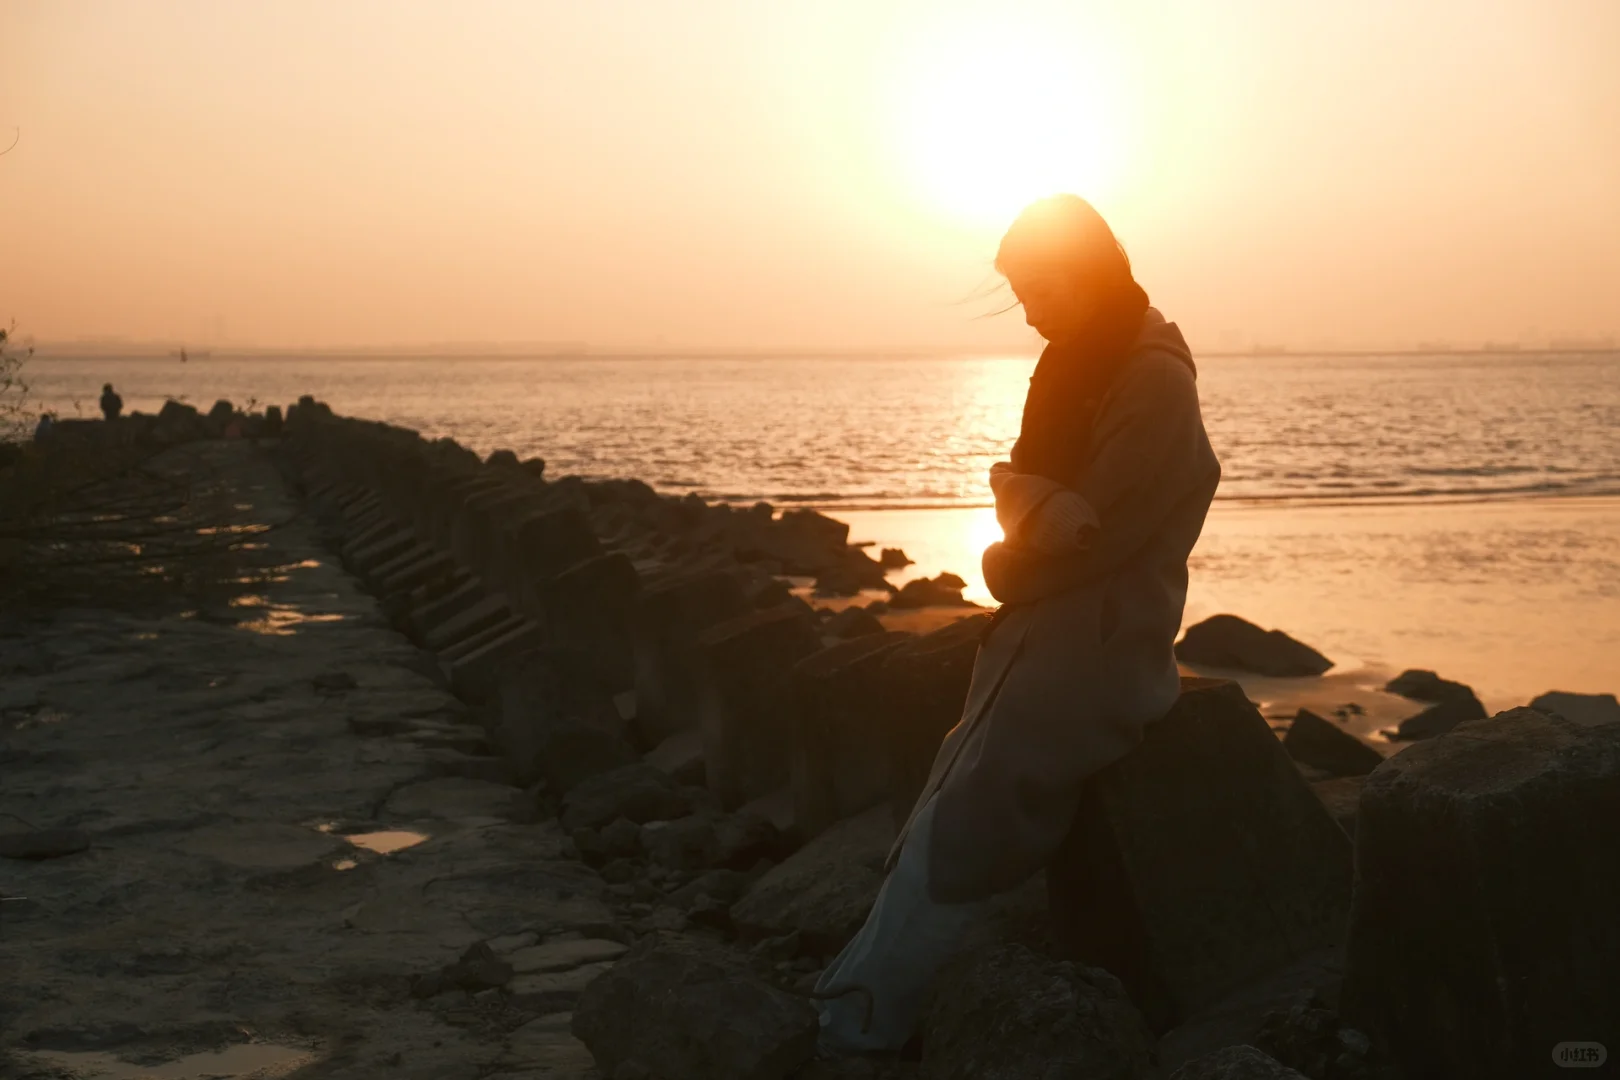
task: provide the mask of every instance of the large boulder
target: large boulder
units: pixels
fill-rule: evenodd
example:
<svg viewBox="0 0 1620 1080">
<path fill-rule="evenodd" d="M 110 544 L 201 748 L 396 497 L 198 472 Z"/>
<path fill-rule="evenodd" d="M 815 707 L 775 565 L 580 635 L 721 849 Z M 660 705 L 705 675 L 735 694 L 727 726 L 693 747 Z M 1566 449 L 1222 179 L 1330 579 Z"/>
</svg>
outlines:
<svg viewBox="0 0 1620 1080">
<path fill-rule="evenodd" d="M 949 606 L 977 607 L 974 603 L 963 598 L 962 591 L 967 584 L 961 577 L 948 572 L 944 572 L 931 579 L 924 578 L 911 580 L 894 592 L 889 601 L 891 607 L 897 609 Z"/>
<path fill-rule="evenodd" d="M 788 674 L 793 665 L 821 647 L 814 616 L 802 605 L 784 604 L 718 623 L 702 633 L 698 640 L 697 687 L 708 786 L 728 809 L 782 786 L 789 778 L 791 715 L 787 702 Z"/>
<path fill-rule="evenodd" d="M 688 939 L 649 937 L 586 988 L 572 1016 L 572 1032 L 587 1045 L 604 1076 L 654 1076 L 667 1080 L 782 1080 L 812 1057 L 818 1024 L 816 1011 L 807 999 L 779 990 L 752 974 L 738 959 L 716 947 Z"/>
<path fill-rule="evenodd" d="M 923 789 L 944 735 L 960 721 L 980 642 L 992 616 L 983 614 L 965 617 L 935 631 L 906 642 L 889 654 L 885 664 L 883 697 L 888 713 L 883 730 L 887 733 L 891 811 L 897 828 L 906 820 Z"/>
<path fill-rule="evenodd" d="M 745 870 L 776 851 L 779 835 L 772 824 L 751 814 L 718 815 L 699 813 L 673 820 L 650 822 L 640 828 L 639 844 L 651 862 L 687 874 L 714 868 Z"/>
<path fill-rule="evenodd" d="M 1445 733 L 1461 723 L 1485 718 L 1487 713 L 1472 689 L 1461 683 L 1441 678 L 1431 671 L 1411 668 L 1385 685 L 1385 691 L 1429 704 L 1428 708 L 1414 716 L 1404 719 L 1390 736 L 1400 740 L 1426 739 Z"/>
<path fill-rule="evenodd" d="M 1073 829 L 1047 870 L 1055 937 L 1063 954 L 1115 973 L 1158 1031 L 1166 1030 L 1233 988 L 1342 941 L 1352 874 L 1350 840 L 1310 789 L 1268 725 L 1237 684 L 1222 679 L 1184 679 L 1180 700 L 1164 719 L 1147 727 L 1142 745 L 1088 782 Z"/>
<path fill-rule="evenodd" d="M 1575 723 L 1590 726 L 1620 723 L 1620 702 L 1614 694 L 1587 694 L 1552 691 L 1541 695 L 1532 701 L 1531 708 L 1548 715 L 1556 715 Z"/>
<path fill-rule="evenodd" d="M 943 974 L 923 1025 L 923 1057 L 921 1075 L 926 1080 L 1135 1080 L 1149 1076 L 1153 1039 L 1146 1023 L 1126 995 L 1118 980 L 1105 971 L 1045 957 L 1014 943 L 972 952 L 953 963 Z"/>
<path fill-rule="evenodd" d="M 1385 760 L 1377 751 L 1338 725 L 1306 709 L 1300 708 L 1283 741 L 1284 747 L 1295 760 L 1327 772 L 1336 777 L 1366 775 Z"/>
<path fill-rule="evenodd" d="M 600 829 L 622 817 L 638 824 L 681 817 L 691 810 L 691 799 L 667 774 L 650 765 L 638 761 L 583 780 L 564 797 L 560 816 L 564 829 L 571 831 L 582 828 Z"/>
<path fill-rule="evenodd" d="M 806 657 L 792 669 L 789 701 L 793 722 L 790 771 L 797 827 L 805 840 L 833 823 L 886 800 L 889 793 L 888 760 L 884 728 L 889 716 L 881 694 L 883 667 L 889 655 L 913 636 L 902 632 L 886 632 L 841 642 Z"/>
<path fill-rule="evenodd" d="M 1241 1045 L 1225 1048 L 1188 1062 L 1171 1075 L 1170 1080 L 1321 1080 L 1321 1078 L 1309 1078 L 1297 1071 L 1282 1064 L 1253 1046 Z"/>
<path fill-rule="evenodd" d="M 1428 703 L 1440 703 L 1450 701 L 1473 699 L 1474 694 L 1471 688 L 1459 682 L 1443 679 L 1434 672 L 1426 669 L 1408 669 L 1387 683 L 1384 688 L 1385 692 Z"/>
<path fill-rule="evenodd" d="M 1620 1043 L 1620 861 L 1620 724 L 1592 728 L 1520 707 L 1407 749 L 1372 773 L 1363 787 L 1357 828 L 1355 889 L 1341 1008 L 1347 1022 L 1372 1035 L 1411 1076 L 1519 1077 L 1548 1074 L 1549 1055 L 1559 1042 L 1583 1040 Z"/>
<path fill-rule="evenodd" d="M 806 949 L 830 955 L 841 948 L 862 926 L 883 882 L 883 866 L 896 831 L 886 808 L 880 806 L 831 827 L 760 877 L 731 910 L 732 921 L 745 941 L 799 933 Z"/>
<path fill-rule="evenodd" d="M 1279 630 L 1266 630 L 1235 615 L 1220 614 L 1189 627 L 1175 646 L 1176 658 L 1187 664 L 1252 672 L 1270 676 L 1310 676 L 1324 674 L 1334 663 L 1317 651 Z"/>
</svg>

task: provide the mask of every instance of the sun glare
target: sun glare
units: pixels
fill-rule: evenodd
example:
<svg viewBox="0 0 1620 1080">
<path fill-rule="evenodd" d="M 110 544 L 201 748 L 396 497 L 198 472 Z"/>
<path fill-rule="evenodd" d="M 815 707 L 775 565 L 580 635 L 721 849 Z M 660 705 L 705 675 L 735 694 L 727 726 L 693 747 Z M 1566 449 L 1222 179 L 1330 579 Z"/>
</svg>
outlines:
<svg viewBox="0 0 1620 1080">
<path fill-rule="evenodd" d="M 976 225 L 1004 225 L 1030 200 L 1062 190 L 1094 198 L 1107 195 L 1119 181 L 1125 152 L 1122 85 L 1103 51 L 1069 26 L 994 22 L 944 25 L 907 37 L 891 68 L 893 113 L 891 141 L 910 185 L 938 209 Z"/>
</svg>

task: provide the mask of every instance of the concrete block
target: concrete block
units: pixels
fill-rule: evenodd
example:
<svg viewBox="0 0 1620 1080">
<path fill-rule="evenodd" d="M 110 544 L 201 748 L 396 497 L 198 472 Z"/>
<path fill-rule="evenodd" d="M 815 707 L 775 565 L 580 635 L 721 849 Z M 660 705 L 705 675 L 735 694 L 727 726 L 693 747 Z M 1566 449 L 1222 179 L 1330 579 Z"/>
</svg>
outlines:
<svg viewBox="0 0 1620 1080">
<path fill-rule="evenodd" d="M 804 606 L 788 604 L 727 620 L 705 630 L 698 640 L 699 708 L 709 788 L 728 809 L 786 784 L 789 778 L 789 749 L 793 726 L 787 697 L 789 669 L 821 647 L 815 618 Z"/>
<path fill-rule="evenodd" d="M 889 711 L 884 728 L 889 738 L 890 804 L 897 829 L 905 823 L 923 789 L 943 737 L 960 721 L 980 641 L 991 616 L 982 614 L 965 617 L 935 631 L 910 640 L 889 654 L 885 663 L 883 697 Z"/>
<path fill-rule="evenodd" d="M 440 652 L 457 643 L 511 617 L 512 613 L 504 597 L 497 595 L 485 595 L 475 603 L 427 630 L 424 640 L 425 646 L 434 652 Z"/>
<path fill-rule="evenodd" d="M 695 676 L 697 638 L 702 631 L 715 624 L 747 613 L 751 608 L 738 575 L 724 570 L 676 572 L 645 586 L 630 620 L 638 730 L 644 742 L 654 745 L 678 731 L 695 729 L 698 723 L 698 697 Z"/>
<path fill-rule="evenodd" d="M 790 771 L 797 823 L 805 840 L 837 821 L 887 801 L 890 791 L 889 774 L 888 703 L 882 694 L 884 665 L 890 654 L 914 636 L 904 632 L 884 632 L 845 641 L 807 656 L 792 668 L 789 699 L 793 714 Z"/>
<path fill-rule="evenodd" d="M 1062 954 L 1115 973 L 1156 1030 L 1164 1031 L 1232 989 L 1343 940 L 1350 904 L 1351 842 L 1310 788 L 1264 719 L 1236 683 L 1215 679 L 1184 679 L 1180 700 L 1165 718 L 1149 727 L 1139 748 L 1089 780 L 1072 831 L 1047 871 L 1055 940 Z"/>
<path fill-rule="evenodd" d="M 1524 707 L 1470 722 L 1390 758 L 1369 776 L 1362 787 L 1356 834 L 1356 874 L 1341 1011 L 1346 1021 L 1371 1034 L 1412 1077 L 1463 1076 L 1488 1080 L 1550 1075 L 1594 1059 L 1555 1057 L 1559 1043 L 1604 1044 L 1611 1061 L 1620 1050 L 1620 745 L 1620 724 L 1589 726 Z"/>
</svg>

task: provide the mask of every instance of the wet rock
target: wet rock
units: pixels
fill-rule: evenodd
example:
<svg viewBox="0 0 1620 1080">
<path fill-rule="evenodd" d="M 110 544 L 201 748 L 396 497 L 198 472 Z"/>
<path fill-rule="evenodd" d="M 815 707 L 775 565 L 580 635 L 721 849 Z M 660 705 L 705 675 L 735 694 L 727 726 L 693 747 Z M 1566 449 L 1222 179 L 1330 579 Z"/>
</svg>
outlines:
<svg viewBox="0 0 1620 1080">
<path fill-rule="evenodd" d="M 726 807 L 734 807 L 780 786 L 788 780 L 791 721 L 786 699 L 787 675 L 793 664 L 821 647 L 815 619 L 807 607 L 784 605 L 719 623 L 701 634 L 698 645 L 700 661 L 698 679 L 707 784 Z"/>
<path fill-rule="evenodd" d="M 572 1032 L 589 1047 L 602 1073 L 611 1076 L 629 1061 L 666 1080 L 781 1080 L 812 1056 L 817 1028 L 817 1013 L 807 1000 L 774 988 L 722 950 L 687 939 L 652 936 L 586 989 L 573 1016 Z"/>
<path fill-rule="evenodd" d="M 903 550 L 895 548 L 883 548 L 878 563 L 886 570 L 900 569 L 913 563 Z"/>
<path fill-rule="evenodd" d="M 1362 790 L 1356 840 L 1356 882 L 1341 1008 L 1345 1021 L 1374 1037 L 1411 1076 L 1516 1077 L 1545 1074 L 1550 1047 L 1568 1039 L 1605 1038 L 1577 1033 L 1613 1032 L 1620 1013 L 1620 982 L 1613 973 L 1620 951 L 1620 862 L 1611 856 L 1620 845 L 1620 726 L 1585 727 L 1522 707 L 1468 725 L 1466 731 L 1418 744 L 1393 757 L 1368 778 Z"/>
<path fill-rule="evenodd" d="M 1345 1025 L 1337 1013 L 1329 1009 L 1318 995 L 1306 991 L 1294 1003 L 1266 1014 L 1253 1041 L 1253 1045 L 1279 1062 L 1313 1080 L 1394 1080 L 1393 1072 L 1375 1062 L 1371 1040 L 1363 1033 Z"/>
<path fill-rule="evenodd" d="M 1415 716 L 1402 720 L 1390 737 L 1399 740 L 1418 740 L 1432 738 L 1450 731 L 1458 725 L 1470 721 L 1484 719 L 1487 714 L 1482 704 L 1470 691 L 1467 699 L 1456 699 L 1439 702 L 1431 705 Z"/>
<path fill-rule="evenodd" d="M 980 640 L 992 616 L 984 614 L 966 617 L 933 632 L 908 641 L 890 653 L 884 665 L 882 699 L 889 713 L 886 724 L 891 813 L 897 828 L 906 820 L 922 790 L 943 737 L 961 718 Z"/>
<path fill-rule="evenodd" d="M 1283 741 L 1284 747 L 1295 760 L 1322 770 L 1336 777 L 1365 775 L 1382 763 L 1383 756 L 1340 726 L 1302 707 L 1298 712 Z"/>
<path fill-rule="evenodd" d="M 1352 863 L 1350 841 L 1307 785 L 1268 725 L 1235 682 L 1211 679 L 1183 679 L 1179 702 L 1163 720 L 1147 727 L 1142 745 L 1089 781 L 1073 829 L 1047 870 L 1054 934 L 1062 954 L 1116 973 L 1156 1030 L 1165 1031 L 1236 986 L 1342 940 L 1349 903 Z"/>
<path fill-rule="evenodd" d="M 835 567 L 816 576 L 813 593 L 818 596 L 855 596 L 862 590 L 863 584 L 858 575 L 844 567 Z"/>
<path fill-rule="evenodd" d="M 884 632 L 883 624 L 870 612 L 863 608 L 851 606 L 832 615 L 823 622 L 820 629 L 822 636 L 845 640 Z"/>
<path fill-rule="evenodd" d="M 1614 694 L 1583 694 L 1553 691 L 1539 696 L 1529 705 L 1533 709 L 1546 714 L 1560 716 L 1572 722 L 1586 726 L 1620 723 L 1620 702 Z"/>
<path fill-rule="evenodd" d="M 1175 647 L 1175 656 L 1184 663 L 1246 671 L 1277 677 L 1321 675 L 1332 667 L 1333 662 L 1315 650 L 1278 630 L 1266 630 L 1234 615 L 1220 614 L 1189 627 Z"/>
<path fill-rule="evenodd" d="M 914 579 L 897 590 L 888 602 L 891 609 L 909 609 L 929 607 L 954 606 L 974 607 L 979 606 L 964 599 L 961 594 L 967 582 L 955 574 L 944 572 L 931 579 Z"/>
<path fill-rule="evenodd" d="M 1475 696 L 1471 688 L 1461 683 L 1440 678 L 1435 672 L 1422 669 L 1408 669 L 1385 685 L 1384 691 L 1414 700 L 1431 703 L 1472 700 Z"/>
<path fill-rule="evenodd" d="M 486 465 L 493 467 L 515 467 L 520 463 L 514 451 L 507 449 L 498 449 L 491 452 L 486 459 Z"/>
<path fill-rule="evenodd" d="M 583 827 L 600 828 L 622 817 L 639 824 L 683 816 L 690 809 L 690 801 L 685 793 L 667 774 L 641 761 L 590 778 L 575 786 L 563 800 L 561 818 L 564 828 L 570 831 Z"/>
<path fill-rule="evenodd" d="M 739 934 L 750 941 L 798 931 L 809 948 L 826 955 L 838 951 L 855 933 L 863 923 L 882 883 L 884 863 L 895 832 L 888 808 L 880 806 L 831 827 L 761 876 L 732 907 L 731 915 Z"/>
<path fill-rule="evenodd" d="M 1172 1075 L 1170 1080 L 1309 1080 L 1304 1075 L 1285 1066 L 1253 1046 L 1242 1045 L 1225 1048 L 1185 1064 Z"/>
<path fill-rule="evenodd" d="M 943 975 L 923 1026 L 923 1061 L 920 1075 L 928 1080 L 1133 1080 L 1149 1076 L 1153 1036 L 1115 977 L 1100 969 L 1052 960 L 1020 945 L 1006 945 L 973 952 L 955 961 Z"/>
<path fill-rule="evenodd" d="M 885 729 L 889 718 L 883 694 L 886 684 L 884 665 L 888 657 L 914 635 L 898 632 L 885 632 L 844 641 L 812 654 L 795 665 L 790 674 L 789 704 L 792 723 L 790 781 L 794 796 L 794 817 L 801 839 L 807 839 L 834 823 L 884 801 L 890 793 Z"/>
<path fill-rule="evenodd" d="M 0 858 L 34 861 L 58 858 L 83 852 L 89 848 L 90 842 L 88 835 L 78 829 L 65 828 L 14 832 L 0 834 Z"/>
</svg>

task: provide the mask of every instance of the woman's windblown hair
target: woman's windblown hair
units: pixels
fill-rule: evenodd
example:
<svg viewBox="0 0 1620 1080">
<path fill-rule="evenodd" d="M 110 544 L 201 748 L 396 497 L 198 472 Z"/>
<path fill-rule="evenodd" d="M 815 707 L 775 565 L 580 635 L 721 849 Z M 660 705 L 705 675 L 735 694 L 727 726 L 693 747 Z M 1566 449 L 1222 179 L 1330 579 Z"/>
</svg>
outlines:
<svg viewBox="0 0 1620 1080">
<path fill-rule="evenodd" d="M 1105 292 L 1113 292 L 1134 281 L 1128 256 L 1107 223 L 1089 202 L 1071 193 L 1041 198 L 1024 209 L 1006 232 L 999 246 L 994 266 L 1004 277 L 1054 272 L 1074 276 L 1078 281 Z"/>
</svg>

